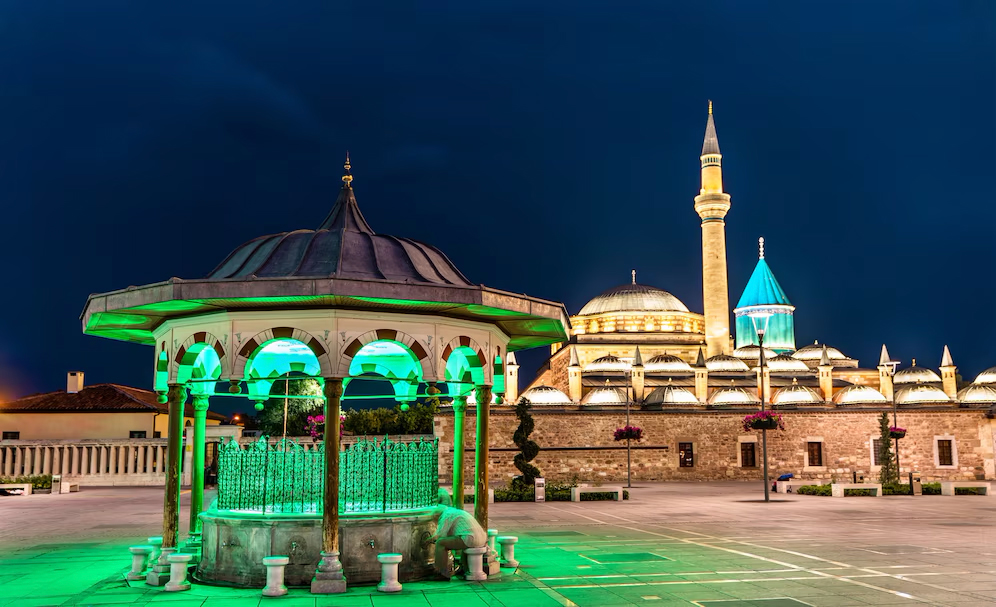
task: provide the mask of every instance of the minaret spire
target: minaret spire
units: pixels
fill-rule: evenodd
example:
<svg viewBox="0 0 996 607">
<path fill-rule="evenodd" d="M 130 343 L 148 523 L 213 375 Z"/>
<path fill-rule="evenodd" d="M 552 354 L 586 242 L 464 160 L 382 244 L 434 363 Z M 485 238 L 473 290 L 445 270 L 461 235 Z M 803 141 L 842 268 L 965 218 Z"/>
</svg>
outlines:
<svg viewBox="0 0 996 607">
<path fill-rule="evenodd" d="M 633 269 L 631 271 L 631 276 L 632 284 L 636 285 L 636 271 L 637 270 Z"/>
<path fill-rule="evenodd" d="M 344 175 L 342 176 L 342 180 L 344 184 L 344 187 L 351 189 L 351 183 L 353 179 L 351 172 L 351 166 L 349 153 L 347 149 L 346 156 L 344 166 Z"/>
</svg>

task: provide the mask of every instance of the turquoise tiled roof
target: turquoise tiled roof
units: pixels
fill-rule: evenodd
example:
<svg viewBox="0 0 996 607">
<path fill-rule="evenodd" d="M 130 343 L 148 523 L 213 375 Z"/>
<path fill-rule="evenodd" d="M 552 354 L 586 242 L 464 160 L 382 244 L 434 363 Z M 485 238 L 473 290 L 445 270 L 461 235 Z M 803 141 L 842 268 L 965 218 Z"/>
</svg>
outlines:
<svg viewBox="0 0 996 607">
<path fill-rule="evenodd" d="M 765 260 L 760 258 L 748 282 L 736 307 L 740 308 L 749 306 L 778 304 L 785 305 L 791 305 L 785 293 L 774 276 Z"/>
</svg>

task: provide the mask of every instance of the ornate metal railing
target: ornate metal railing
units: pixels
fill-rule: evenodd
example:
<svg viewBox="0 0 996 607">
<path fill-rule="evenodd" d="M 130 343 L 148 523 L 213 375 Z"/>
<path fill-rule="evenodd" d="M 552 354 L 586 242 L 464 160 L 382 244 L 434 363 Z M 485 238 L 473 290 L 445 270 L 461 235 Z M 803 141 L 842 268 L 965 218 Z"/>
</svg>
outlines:
<svg viewBox="0 0 996 607">
<path fill-rule="evenodd" d="M 323 512 L 323 497 L 325 477 L 325 444 L 320 443 L 306 447 L 292 440 L 284 439 L 271 446 L 265 436 L 243 447 L 236 441 L 226 441 L 219 450 L 217 509 L 260 513 L 317 514 Z M 433 506 L 437 503 L 438 483 L 437 440 L 405 442 L 395 442 L 386 437 L 380 441 L 363 439 L 340 450 L 339 507 L 341 513 L 382 513 L 408 510 Z"/>
</svg>

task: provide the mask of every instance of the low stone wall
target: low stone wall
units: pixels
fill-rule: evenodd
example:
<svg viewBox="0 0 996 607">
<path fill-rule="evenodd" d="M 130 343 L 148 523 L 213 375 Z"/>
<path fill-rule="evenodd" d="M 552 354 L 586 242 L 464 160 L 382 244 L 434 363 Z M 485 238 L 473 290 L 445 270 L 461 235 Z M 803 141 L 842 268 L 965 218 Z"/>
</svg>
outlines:
<svg viewBox="0 0 996 607">
<path fill-rule="evenodd" d="M 744 432 L 741 418 L 750 411 L 631 411 L 631 424 L 643 428 L 644 440 L 632 444 L 632 474 L 634 480 L 656 481 L 761 480 L 761 431 Z M 871 439 L 879 437 L 879 411 L 829 410 L 807 411 L 781 411 L 787 430 L 767 432 L 770 476 L 791 472 L 798 478 L 829 482 L 834 479 L 851 480 L 852 474 L 877 479 L 878 467 L 872 465 Z M 951 409 L 900 411 L 899 422 L 909 433 L 900 442 L 900 464 L 904 475 L 911 470 L 921 473 L 923 480 L 962 480 L 993 478 L 994 427 L 983 411 Z M 531 437 L 542 449 L 534 462 L 548 480 L 621 481 L 626 480 L 626 443 L 613 441 L 613 431 L 625 424 L 625 411 L 586 411 L 575 408 L 545 409 L 537 406 L 533 410 L 535 429 Z M 510 407 L 492 406 L 490 424 L 490 475 L 492 484 L 505 484 L 517 473 L 512 460 L 518 452 L 511 437 L 519 423 Z M 435 420 L 435 431 L 440 440 L 440 478 L 443 483 L 452 476 L 453 411 L 443 410 Z M 466 476 L 473 478 L 475 410 L 468 408 L 465 425 Z M 936 441 L 939 437 L 953 440 L 955 466 L 937 466 Z M 739 466 L 740 443 L 756 440 L 757 468 Z M 809 442 L 822 442 L 823 466 L 807 466 L 807 448 Z M 693 443 L 694 466 L 679 467 L 678 443 Z"/>
</svg>

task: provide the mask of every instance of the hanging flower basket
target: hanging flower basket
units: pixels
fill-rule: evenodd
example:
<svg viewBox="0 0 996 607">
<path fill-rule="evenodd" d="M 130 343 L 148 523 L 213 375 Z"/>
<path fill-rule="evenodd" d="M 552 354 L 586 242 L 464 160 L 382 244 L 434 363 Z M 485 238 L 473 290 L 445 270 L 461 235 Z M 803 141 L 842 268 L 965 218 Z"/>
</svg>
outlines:
<svg viewBox="0 0 996 607">
<path fill-rule="evenodd" d="M 893 426 L 889 428 L 890 438 L 895 439 L 900 439 L 905 437 L 907 430 L 904 428 Z"/>
<path fill-rule="evenodd" d="M 743 420 L 743 427 L 745 431 L 766 429 L 773 430 L 775 429 L 784 430 L 785 428 L 781 415 L 770 411 L 762 411 L 745 416 Z"/>
<path fill-rule="evenodd" d="M 316 442 L 324 439 L 325 421 L 325 416 L 321 414 L 313 416 L 308 416 L 305 428 L 311 436 L 313 441 Z M 344 431 L 345 414 L 340 414 L 340 437 L 341 439 Z"/>
<path fill-rule="evenodd" d="M 635 426 L 626 426 L 622 428 L 617 428 L 614 433 L 614 440 L 618 441 L 630 439 L 638 441 L 642 438 L 642 429 Z"/>
</svg>

